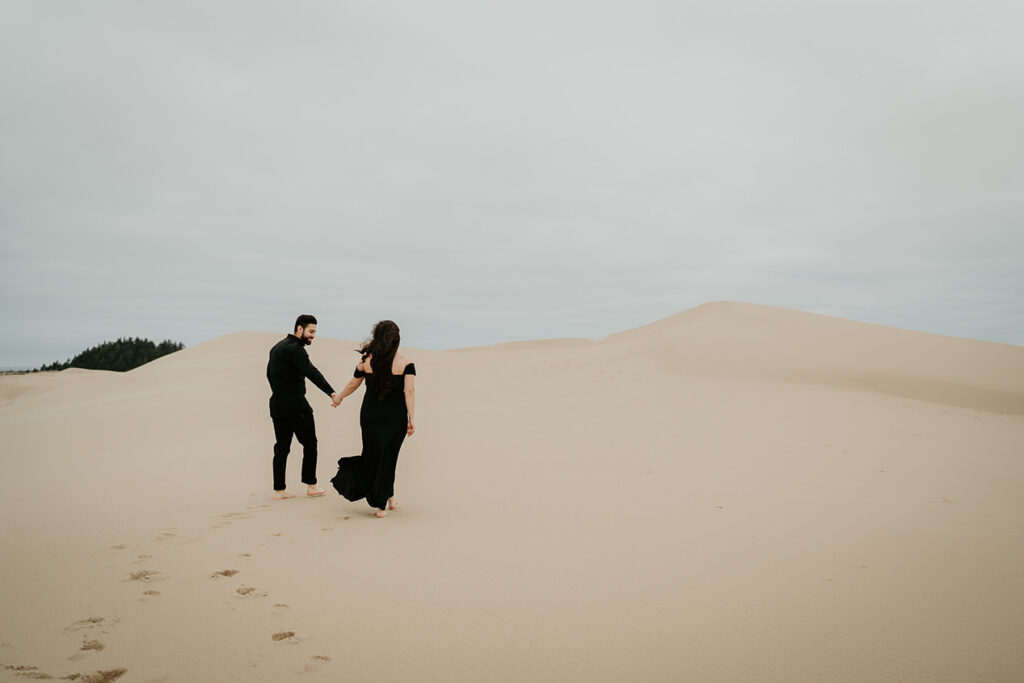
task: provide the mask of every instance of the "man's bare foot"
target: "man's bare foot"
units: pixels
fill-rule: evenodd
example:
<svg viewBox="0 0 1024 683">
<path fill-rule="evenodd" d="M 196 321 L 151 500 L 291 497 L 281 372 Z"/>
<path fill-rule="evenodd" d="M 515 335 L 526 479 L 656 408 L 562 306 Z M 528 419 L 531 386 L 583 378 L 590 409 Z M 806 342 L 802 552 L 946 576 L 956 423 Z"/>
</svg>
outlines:
<svg viewBox="0 0 1024 683">
<path fill-rule="evenodd" d="M 281 500 L 295 497 L 295 495 L 283 490 L 280 491 L 275 491 L 274 498 L 276 500 Z"/>
<path fill-rule="evenodd" d="M 375 509 L 375 514 L 377 518 L 383 518 L 387 515 L 387 511 L 382 509 Z"/>
<path fill-rule="evenodd" d="M 307 486 L 307 496 L 313 497 L 322 495 L 326 492 L 322 489 L 321 489 L 314 485 L 315 486 Z"/>
<path fill-rule="evenodd" d="M 393 497 L 388 499 L 388 509 L 392 510 L 396 509 L 398 505 L 397 500 L 396 501 Z"/>
</svg>

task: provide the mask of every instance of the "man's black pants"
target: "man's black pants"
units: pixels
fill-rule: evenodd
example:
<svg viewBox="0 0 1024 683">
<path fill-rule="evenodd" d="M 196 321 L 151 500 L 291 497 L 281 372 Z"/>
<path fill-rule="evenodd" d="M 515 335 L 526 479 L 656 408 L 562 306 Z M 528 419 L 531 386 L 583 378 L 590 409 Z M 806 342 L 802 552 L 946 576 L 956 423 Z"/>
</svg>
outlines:
<svg viewBox="0 0 1024 683">
<path fill-rule="evenodd" d="M 312 411 L 303 411 L 289 415 L 272 417 L 276 440 L 274 447 L 273 467 L 274 491 L 280 491 L 286 489 L 286 465 L 293 434 L 303 447 L 302 474 L 302 482 L 308 485 L 315 485 L 317 481 L 316 473 L 317 461 L 317 441 Z"/>
</svg>

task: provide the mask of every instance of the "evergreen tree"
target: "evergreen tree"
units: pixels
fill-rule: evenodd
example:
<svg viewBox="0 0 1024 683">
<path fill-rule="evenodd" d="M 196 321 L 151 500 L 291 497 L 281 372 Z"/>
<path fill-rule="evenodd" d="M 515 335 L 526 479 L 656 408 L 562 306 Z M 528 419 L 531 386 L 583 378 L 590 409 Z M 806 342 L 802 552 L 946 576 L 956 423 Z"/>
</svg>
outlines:
<svg viewBox="0 0 1024 683">
<path fill-rule="evenodd" d="M 76 356 L 62 363 L 58 361 L 40 367 L 37 371 L 56 371 L 73 367 L 98 370 L 127 371 L 184 348 L 184 343 L 165 340 L 158 344 L 148 339 L 134 338 L 119 338 L 113 342 L 105 342 L 97 346 L 87 349 Z"/>
</svg>

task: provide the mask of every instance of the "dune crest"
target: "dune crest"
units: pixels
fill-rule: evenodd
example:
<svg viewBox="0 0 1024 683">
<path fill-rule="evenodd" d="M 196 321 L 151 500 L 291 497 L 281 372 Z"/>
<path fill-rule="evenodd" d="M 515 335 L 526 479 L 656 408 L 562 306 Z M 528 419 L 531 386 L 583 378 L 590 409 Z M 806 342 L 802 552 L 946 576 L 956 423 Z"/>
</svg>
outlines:
<svg viewBox="0 0 1024 683">
<path fill-rule="evenodd" d="M 782 308 L 734 302 L 718 302 L 705 304 L 639 328 L 609 336 L 601 343 L 628 345 L 636 355 L 653 358 L 661 368 L 670 372 L 755 380 L 819 384 L 855 390 L 865 390 L 993 412 L 1024 414 L 1024 347 L 905 330 Z"/>
<path fill-rule="evenodd" d="M 517 341 L 436 352 L 407 349 L 415 355 L 428 357 L 438 352 L 455 358 L 512 353 L 577 355 L 598 363 L 652 362 L 659 371 L 680 375 L 819 385 L 854 391 L 868 391 L 978 410 L 1009 414 L 1024 414 L 1024 347 L 899 329 L 772 306 L 735 302 L 713 302 L 598 340 L 567 338 Z M 266 353 L 283 333 L 246 331 L 228 334 L 163 357 L 124 374 L 73 369 L 9 379 L 0 390 L 0 400 L 12 401 L 15 396 L 34 394 L 58 380 L 87 382 L 91 376 L 107 376 L 111 382 L 160 377 L 170 380 L 185 373 L 200 371 L 241 378 L 266 361 Z M 311 357 L 330 380 L 340 384 L 357 360 L 356 341 L 320 337 L 310 349 Z"/>
</svg>

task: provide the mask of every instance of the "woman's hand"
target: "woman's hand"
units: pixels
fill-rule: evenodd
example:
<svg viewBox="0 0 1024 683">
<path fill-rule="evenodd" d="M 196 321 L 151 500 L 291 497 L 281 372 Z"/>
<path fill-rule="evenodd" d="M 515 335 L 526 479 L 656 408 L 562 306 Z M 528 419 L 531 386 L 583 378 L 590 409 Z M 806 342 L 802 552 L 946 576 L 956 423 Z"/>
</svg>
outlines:
<svg viewBox="0 0 1024 683">
<path fill-rule="evenodd" d="M 415 426 L 413 420 L 409 419 L 407 426 L 407 436 L 412 436 L 415 432 Z"/>
</svg>

